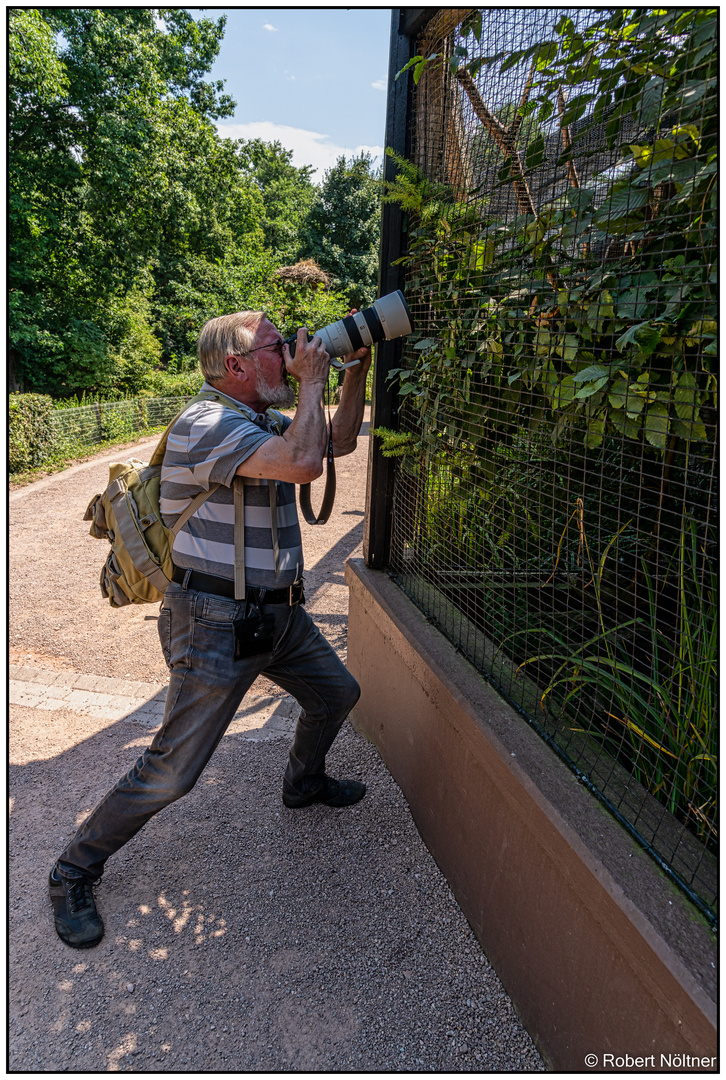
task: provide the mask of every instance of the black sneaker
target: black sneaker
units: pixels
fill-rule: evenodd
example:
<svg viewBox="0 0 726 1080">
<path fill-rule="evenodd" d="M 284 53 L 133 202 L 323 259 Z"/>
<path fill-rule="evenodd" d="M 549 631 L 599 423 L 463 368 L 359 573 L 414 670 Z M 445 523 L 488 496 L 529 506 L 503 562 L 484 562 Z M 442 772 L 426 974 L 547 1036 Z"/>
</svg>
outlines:
<svg viewBox="0 0 726 1080">
<path fill-rule="evenodd" d="M 91 948 L 100 942 L 104 933 L 104 925 L 95 905 L 92 888 L 100 879 L 94 880 L 80 875 L 76 877 L 62 876 L 59 872 L 56 864 L 52 869 L 49 876 L 49 892 L 54 911 L 55 927 L 60 938 L 69 946 L 80 949 Z"/>
<path fill-rule="evenodd" d="M 317 790 L 311 793 L 299 793 L 283 791 L 283 803 L 290 808 L 301 808 L 319 802 L 332 807 L 343 807 L 351 805 L 362 799 L 366 791 L 366 787 L 364 783 L 352 780 L 339 781 L 325 775 L 323 785 Z"/>
</svg>

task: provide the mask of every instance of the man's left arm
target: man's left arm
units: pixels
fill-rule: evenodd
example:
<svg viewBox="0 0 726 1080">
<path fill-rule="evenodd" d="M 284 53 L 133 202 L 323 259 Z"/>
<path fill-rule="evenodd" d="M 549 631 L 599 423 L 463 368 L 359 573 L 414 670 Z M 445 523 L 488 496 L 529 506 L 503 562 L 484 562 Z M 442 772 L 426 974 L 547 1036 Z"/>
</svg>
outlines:
<svg viewBox="0 0 726 1080">
<path fill-rule="evenodd" d="M 372 357 L 371 348 L 363 348 L 342 358 L 346 363 L 353 359 L 359 359 L 360 363 L 346 369 L 341 391 L 340 402 L 332 420 L 333 447 L 334 457 L 340 457 L 352 453 L 356 448 L 358 435 L 363 419 L 365 403 L 366 377 L 371 364 Z M 356 313 L 354 308 L 351 314 Z"/>
<path fill-rule="evenodd" d="M 345 362 L 364 353 L 360 363 L 346 370 L 341 392 L 340 402 L 332 419 L 333 446 L 334 456 L 339 457 L 352 453 L 356 448 L 358 435 L 362 423 L 365 403 L 366 376 L 371 362 L 371 349 L 364 349 L 343 358 Z"/>
</svg>

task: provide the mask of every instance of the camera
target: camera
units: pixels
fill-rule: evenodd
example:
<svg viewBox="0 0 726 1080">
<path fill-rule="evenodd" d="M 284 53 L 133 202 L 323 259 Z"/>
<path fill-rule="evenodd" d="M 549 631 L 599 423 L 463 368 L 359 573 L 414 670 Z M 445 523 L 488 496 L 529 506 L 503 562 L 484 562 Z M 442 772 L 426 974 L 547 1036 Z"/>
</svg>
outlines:
<svg viewBox="0 0 726 1080">
<path fill-rule="evenodd" d="M 373 302 L 372 306 L 337 321 L 316 332 L 331 359 L 331 365 L 340 371 L 360 362 L 356 359 L 345 364 L 335 359 L 383 340 L 391 340 L 411 333 L 413 329 L 412 319 L 404 297 L 399 289 Z M 292 358 L 295 354 L 297 333 L 286 339 Z M 308 340 L 312 340 L 312 335 L 308 335 Z"/>
</svg>

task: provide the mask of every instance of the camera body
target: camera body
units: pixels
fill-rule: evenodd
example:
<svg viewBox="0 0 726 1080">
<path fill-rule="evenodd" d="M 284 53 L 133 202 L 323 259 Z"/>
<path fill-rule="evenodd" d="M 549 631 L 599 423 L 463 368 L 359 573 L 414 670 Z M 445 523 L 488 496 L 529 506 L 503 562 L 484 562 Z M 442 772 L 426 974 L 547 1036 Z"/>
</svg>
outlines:
<svg viewBox="0 0 726 1080">
<path fill-rule="evenodd" d="M 336 359 L 383 340 L 392 340 L 412 332 L 413 326 L 411 315 L 402 292 L 397 290 L 375 301 L 372 306 L 335 322 L 316 332 L 331 358 L 331 365 L 340 371 L 360 362 L 356 359 L 345 364 Z M 297 334 L 293 334 L 286 341 L 294 358 L 296 348 Z M 312 334 L 307 339 L 312 340 Z"/>
</svg>

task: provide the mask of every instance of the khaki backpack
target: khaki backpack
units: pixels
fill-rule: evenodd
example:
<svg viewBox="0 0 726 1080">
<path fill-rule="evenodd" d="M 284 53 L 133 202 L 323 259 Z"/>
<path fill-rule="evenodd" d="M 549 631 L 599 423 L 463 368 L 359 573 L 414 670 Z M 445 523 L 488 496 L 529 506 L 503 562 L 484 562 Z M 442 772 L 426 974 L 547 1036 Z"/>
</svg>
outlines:
<svg viewBox="0 0 726 1080">
<path fill-rule="evenodd" d="M 82 520 L 91 521 L 90 535 L 110 541 L 111 550 L 101 572 L 100 584 L 103 597 L 108 599 L 113 608 L 135 603 L 159 603 L 173 576 L 172 550 L 175 537 L 186 522 L 220 485 L 214 485 L 194 498 L 171 529 L 163 524 L 160 509 L 160 486 L 161 468 L 170 431 L 184 412 L 195 403 L 206 400 L 222 400 L 216 393 L 203 391 L 190 400 L 168 425 L 148 465 L 135 459 L 110 465 L 108 488 L 91 500 Z M 244 503 L 242 478 L 236 476 L 234 485 L 235 505 L 235 591 L 238 599 L 244 599 Z M 225 395 L 223 404 L 247 416 L 244 407 L 237 408 Z"/>
</svg>

